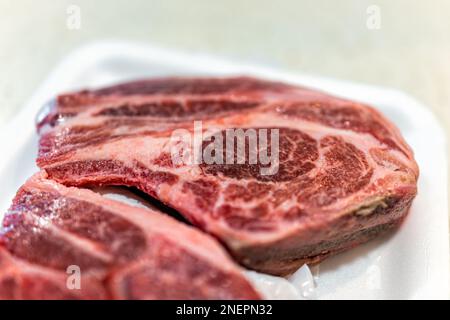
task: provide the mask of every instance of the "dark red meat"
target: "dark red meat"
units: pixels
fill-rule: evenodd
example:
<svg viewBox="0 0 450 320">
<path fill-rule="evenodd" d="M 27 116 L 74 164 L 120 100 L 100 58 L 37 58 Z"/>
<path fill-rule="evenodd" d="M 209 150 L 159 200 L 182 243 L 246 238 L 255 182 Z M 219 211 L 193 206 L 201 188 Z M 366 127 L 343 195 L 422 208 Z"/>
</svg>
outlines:
<svg viewBox="0 0 450 320">
<path fill-rule="evenodd" d="M 42 130 L 38 163 L 54 181 L 73 186 L 123 185 L 136 187 L 177 210 L 195 225 L 218 238 L 241 263 L 250 268 L 274 274 L 288 274 L 304 263 L 317 262 L 330 255 L 362 243 L 399 224 L 407 213 L 417 190 L 418 168 L 412 152 L 395 126 L 371 107 L 304 88 L 251 78 L 172 78 L 140 81 L 97 90 L 65 94 L 57 98 L 52 111 L 39 125 Z M 279 169 L 274 175 L 261 175 L 262 164 L 246 160 L 241 164 L 212 164 L 180 165 L 173 162 L 172 151 L 176 143 L 171 138 L 175 129 L 194 130 L 194 120 L 202 120 L 203 132 L 221 137 L 230 129 L 279 130 Z M 202 151 L 209 146 L 205 139 Z M 251 148 L 246 139 L 245 146 Z"/>
<path fill-rule="evenodd" d="M 47 179 L 45 174 L 41 173 L 30 179 L 19 191 L 5 217 L 0 234 L 0 299 L 259 299 L 259 295 L 246 280 L 241 271 L 213 238 L 160 213 L 123 204 L 103 197 L 91 191 L 65 187 Z M 80 287 L 74 286 L 73 269 L 74 265 L 80 272 Z"/>
</svg>

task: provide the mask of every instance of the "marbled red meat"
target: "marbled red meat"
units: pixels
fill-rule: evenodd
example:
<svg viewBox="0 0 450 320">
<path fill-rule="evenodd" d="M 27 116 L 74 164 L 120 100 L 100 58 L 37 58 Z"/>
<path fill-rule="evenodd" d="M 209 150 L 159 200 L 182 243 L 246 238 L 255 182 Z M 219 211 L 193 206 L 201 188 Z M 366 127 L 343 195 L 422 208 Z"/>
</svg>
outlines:
<svg viewBox="0 0 450 320">
<path fill-rule="evenodd" d="M 304 263 L 321 261 L 326 257 L 366 241 L 399 224 L 407 213 L 417 190 L 418 168 L 411 150 L 393 124 L 371 107 L 301 87 L 244 77 L 233 78 L 171 78 L 141 81 L 95 90 L 89 90 L 61 95 L 56 99 L 52 110 L 39 125 L 42 131 L 38 164 L 53 180 L 72 186 L 126 185 L 138 188 L 178 211 L 195 225 L 218 238 L 244 266 L 273 274 L 288 274 Z M 261 175 L 263 165 L 245 160 L 242 164 L 213 164 L 181 165 L 174 163 L 172 151 L 175 143 L 171 138 L 175 129 L 184 129 L 192 133 L 194 120 L 202 120 L 203 132 L 222 134 L 230 129 L 279 129 L 279 169 L 274 175 Z"/>
<path fill-rule="evenodd" d="M 0 235 L 0 299 L 257 299 L 261 296 L 256 292 L 219 244 L 213 238 L 160 213 L 147 209 L 142 209 L 105 198 L 89 190 L 65 187 L 47 179 L 45 172 L 31 178 L 19 191 L 4 219 Z M 80 287 L 70 286 L 71 270 L 75 266 L 80 272 Z"/>
</svg>

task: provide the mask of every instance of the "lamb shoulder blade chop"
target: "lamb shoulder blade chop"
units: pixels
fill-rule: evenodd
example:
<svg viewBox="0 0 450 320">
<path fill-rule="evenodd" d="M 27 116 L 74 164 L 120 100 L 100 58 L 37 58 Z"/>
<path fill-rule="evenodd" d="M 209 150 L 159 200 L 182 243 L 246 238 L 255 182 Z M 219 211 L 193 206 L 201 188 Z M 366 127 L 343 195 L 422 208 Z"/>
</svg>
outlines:
<svg viewBox="0 0 450 320">
<path fill-rule="evenodd" d="M 18 192 L 10 209 L 6 214 L 0 234 L 0 299 L 179 299 L 259 299 L 260 295 L 256 292 L 243 275 L 240 268 L 232 261 L 215 239 L 166 215 L 147 209 L 138 208 L 105 198 L 89 190 L 65 187 L 51 180 L 42 172 L 31 178 Z"/>
<path fill-rule="evenodd" d="M 301 87 L 246 77 L 230 78 L 167 78 L 138 81 L 100 89 L 64 94 L 56 98 L 52 109 L 39 124 L 41 134 L 38 164 L 55 181 L 70 186 L 126 185 L 136 187 L 179 212 L 193 224 L 218 238 L 239 262 L 252 269 L 278 275 L 289 274 L 305 263 L 318 262 L 331 255 L 372 239 L 379 234 L 398 225 L 406 215 L 417 192 L 418 168 L 411 150 L 393 124 L 371 107 Z M 194 120 L 201 121 L 203 132 L 215 132 L 216 136 L 225 135 L 228 129 L 279 130 L 279 167 L 275 175 L 262 174 L 263 163 L 252 164 L 247 158 L 244 164 L 201 163 L 193 165 L 174 163 L 172 151 L 174 147 L 173 132 L 177 129 L 194 130 Z"/>
</svg>

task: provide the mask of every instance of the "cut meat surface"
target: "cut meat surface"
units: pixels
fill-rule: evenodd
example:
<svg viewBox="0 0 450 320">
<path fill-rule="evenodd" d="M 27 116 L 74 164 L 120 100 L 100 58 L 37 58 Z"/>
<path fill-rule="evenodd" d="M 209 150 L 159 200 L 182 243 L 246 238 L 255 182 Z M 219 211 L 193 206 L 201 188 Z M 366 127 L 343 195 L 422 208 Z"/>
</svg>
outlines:
<svg viewBox="0 0 450 320">
<path fill-rule="evenodd" d="M 257 299 L 261 296 L 256 292 L 219 244 L 213 238 L 160 213 L 123 204 L 103 197 L 89 190 L 67 188 L 47 179 L 45 172 L 31 178 L 19 191 L 5 217 L 0 234 L 0 299 Z M 78 282 L 75 272 L 79 272 L 80 277 Z"/>
<path fill-rule="evenodd" d="M 65 185 L 79 186 L 123 185 L 136 187 L 178 211 L 194 224 L 218 238 L 243 265 L 256 270 L 279 275 L 289 274 L 305 263 L 312 263 L 371 239 L 379 234 L 400 224 L 416 195 L 419 171 L 411 150 L 395 126 L 371 107 L 305 88 L 246 77 L 231 78 L 173 78 L 146 80 L 94 90 L 65 94 L 57 98 L 51 110 L 38 125 L 41 135 L 38 164 L 51 178 Z M 185 151 L 172 136 L 178 128 L 194 134 L 194 120 L 202 120 L 203 139 L 201 151 L 206 152 L 213 141 L 225 136 L 230 129 L 240 129 L 245 133 L 278 130 L 278 160 L 273 174 L 262 174 L 269 164 L 250 161 L 250 155 L 272 150 L 252 145 L 249 136 L 244 136 L 244 150 L 250 150 L 244 161 L 231 163 L 204 162 L 181 164 L 174 161 L 173 148 L 183 155 Z M 231 149 L 224 146 L 221 155 L 226 156 Z"/>
</svg>

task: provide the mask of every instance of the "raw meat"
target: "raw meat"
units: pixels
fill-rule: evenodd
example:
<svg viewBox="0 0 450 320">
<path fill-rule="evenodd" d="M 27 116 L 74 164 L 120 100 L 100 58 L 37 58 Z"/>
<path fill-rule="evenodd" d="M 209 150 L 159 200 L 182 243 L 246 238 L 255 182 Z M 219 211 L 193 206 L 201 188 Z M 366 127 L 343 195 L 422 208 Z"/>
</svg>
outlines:
<svg viewBox="0 0 450 320">
<path fill-rule="evenodd" d="M 211 237 L 160 213 L 127 205 L 116 201 L 107 199 L 89 190 L 68 188 L 46 179 L 45 173 L 40 173 L 31 178 L 19 191 L 10 209 L 6 215 L 0 235 L 0 299 L 259 299 L 259 295 L 248 282 L 220 245 Z M 77 270 L 81 276 L 79 286 L 75 277 Z"/>
<path fill-rule="evenodd" d="M 416 194 L 419 171 L 411 150 L 395 126 L 371 107 L 304 88 L 245 77 L 232 78 L 170 78 L 140 81 L 101 89 L 65 94 L 56 99 L 50 112 L 38 125 L 41 135 L 38 165 L 48 173 L 49 177 L 65 185 L 80 186 L 123 185 L 136 187 L 178 211 L 195 225 L 217 237 L 240 263 L 255 270 L 278 275 L 289 274 L 305 263 L 318 262 L 331 255 L 369 240 L 388 229 L 398 226 L 407 213 Z M 194 132 L 194 120 L 201 120 L 203 137 L 214 134 L 214 139 L 226 136 L 227 129 L 279 130 L 279 165 L 272 175 L 262 174 L 267 165 L 250 162 L 250 152 L 243 164 L 202 163 L 181 165 L 174 160 L 173 151 L 181 143 L 173 138 L 174 130 L 181 129 Z M 246 137 L 244 147 L 257 154 L 263 149 L 253 146 Z M 213 140 L 203 139 L 201 152 L 206 151 Z"/>
</svg>

